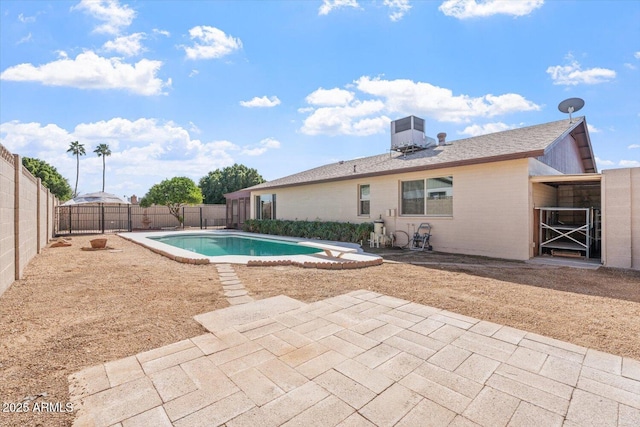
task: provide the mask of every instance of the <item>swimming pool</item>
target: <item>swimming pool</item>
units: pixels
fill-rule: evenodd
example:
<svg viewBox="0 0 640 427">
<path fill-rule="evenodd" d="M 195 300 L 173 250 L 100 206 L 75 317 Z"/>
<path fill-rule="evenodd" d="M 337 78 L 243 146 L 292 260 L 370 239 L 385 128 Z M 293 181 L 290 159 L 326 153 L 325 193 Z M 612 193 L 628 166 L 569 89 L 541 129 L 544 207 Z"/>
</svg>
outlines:
<svg viewBox="0 0 640 427">
<path fill-rule="evenodd" d="M 181 262 L 201 264 L 212 263 L 246 264 L 252 260 L 268 261 L 313 262 L 333 262 L 322 249 L 309 245 L 310 239 L 281 236 L 268 235 L 231 230 L 205 230 L 201 231 L 189 230 L 180 231 L 152 232 L 132 232 L 118 233 L 119 236 L 148 248 L 153 251 Z M 336 246 L 341 246 L 347 250 L 341 257 L 341 261 L 368 261 L 381 257 L 365 253 L 360 246 L 354 243 L 324 241 L 313 239 L 312 243 Z M 277 255 L 266 255 L 269 253 Z M 277 251 L 273 253 L 275 247 Z"/>
<path fill-rule="evenodd" d="M 294 242 L 290 242 L 273 239 L 267 239 L 243 236 L 200 234 L 173 235 L 156 237 L 150 237 L 150 239 L 169 245 L 207 256 L 243 255 L 250 256 L 271 256 L 294 255 L 307 255 L 322 252 L 320 249 L 302 246 Z"/>
</svg>

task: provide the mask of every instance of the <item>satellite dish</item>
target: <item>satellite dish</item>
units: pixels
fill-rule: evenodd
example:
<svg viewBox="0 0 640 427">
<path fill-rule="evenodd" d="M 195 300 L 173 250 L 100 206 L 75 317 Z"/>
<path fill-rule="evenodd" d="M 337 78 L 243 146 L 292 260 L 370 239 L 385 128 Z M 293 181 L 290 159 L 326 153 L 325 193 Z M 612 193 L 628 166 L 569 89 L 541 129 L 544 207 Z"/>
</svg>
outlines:
<svg viewBox="0 0 640 427">
<path fill-rule="evenodd" d="M 570 98 L 561 102 L 558 106 L 559 111 L 569 114 L 570 119 L 570 123 L 572 123 L 572 118 L 571 114 L 578 111 L 583 108 L 585 103 L 583 99 L 579 98 Z"/>
</svg>

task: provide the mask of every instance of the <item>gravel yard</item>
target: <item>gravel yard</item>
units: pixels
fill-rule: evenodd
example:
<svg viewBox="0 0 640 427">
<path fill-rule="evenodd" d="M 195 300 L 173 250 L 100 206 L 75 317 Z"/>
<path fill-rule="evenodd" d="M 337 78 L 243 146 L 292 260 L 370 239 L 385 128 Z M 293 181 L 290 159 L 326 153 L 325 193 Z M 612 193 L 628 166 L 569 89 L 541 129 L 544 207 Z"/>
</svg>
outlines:
<svg viewBox="0 0 640 427">
<path fill-rule="evenodd" d="M 94 236 L 73 237 L 71 247 L 47 248 L 29 264 L 22 280 L 15 282 L 0 298 L 0 395 L 2 403 L 37 402 L 68 403 L 68 375 L 85 367 L 121 358 L 201 334 L 203 330 L 191 317 L 227 306 L 214 265 L 179 264 L 110 234 L 108 244 L 117 251 L 81 251 Z M 640 359 L 640 273 L 609 269 L 590 270 L 532 265 L 523 263 L 454 255 L 377 250 L 390 263 L 359 270 L 317 270 L 292 267 L 233 267 L 252 297 L 258 299 L 281 294 L 309 302 L 359 289 L 366 289 L 541 334 L 604 351 Z M 30 413 L 0 413 L 0 425 L 15 426 L 33 425 L 66 426 L 73 422 L 73 413 Z"/>
</svg>

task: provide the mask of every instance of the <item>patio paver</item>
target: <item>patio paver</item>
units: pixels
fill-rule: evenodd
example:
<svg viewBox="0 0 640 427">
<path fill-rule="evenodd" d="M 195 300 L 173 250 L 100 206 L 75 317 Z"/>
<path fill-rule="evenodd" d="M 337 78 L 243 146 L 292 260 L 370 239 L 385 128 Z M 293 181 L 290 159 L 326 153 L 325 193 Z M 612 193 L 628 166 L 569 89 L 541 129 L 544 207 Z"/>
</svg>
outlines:
<svg viewBox="0 0 640 427">
<path fill-rule="evenodd" d="M 308 304 L 283 296 L 251 301 L 194 317 L 208 332 L 193 338 L 82 370 L 70 376 L 70 396 L 79 409 L 73 426 L 149 425 L 305 426 L 455 426 L 606 425 L 617 426 L 636 425 L 640 418 L 640 361 L 581 347 L 570 343 L 364 290 Z M 226 279 L 235 275 L 229 265 L 217 268 Z"/>
</svg>

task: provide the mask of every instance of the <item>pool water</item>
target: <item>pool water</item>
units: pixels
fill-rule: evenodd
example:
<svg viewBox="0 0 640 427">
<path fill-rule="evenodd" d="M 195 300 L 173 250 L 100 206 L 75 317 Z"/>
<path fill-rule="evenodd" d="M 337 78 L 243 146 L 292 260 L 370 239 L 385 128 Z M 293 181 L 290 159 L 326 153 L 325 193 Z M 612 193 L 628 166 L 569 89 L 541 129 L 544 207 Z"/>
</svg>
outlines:
<svg viewBox="0 0 640 427">
<path fill-rule="evenodd" d="M 256 256 L 268 256 L 312 254 L 322 252 L 320 249 L 302 246 L 297 244 L 278 240 L 236 236 L 202 235 L 183 235 L 179 236 L 151 237 L 151 239 L 176 247 L 207 256 L 241 255 Z"/>
</svg>

